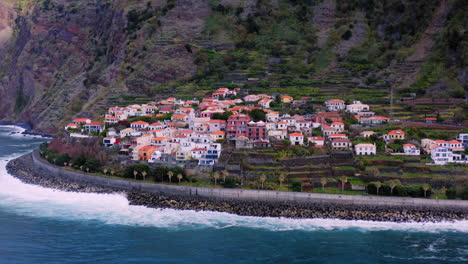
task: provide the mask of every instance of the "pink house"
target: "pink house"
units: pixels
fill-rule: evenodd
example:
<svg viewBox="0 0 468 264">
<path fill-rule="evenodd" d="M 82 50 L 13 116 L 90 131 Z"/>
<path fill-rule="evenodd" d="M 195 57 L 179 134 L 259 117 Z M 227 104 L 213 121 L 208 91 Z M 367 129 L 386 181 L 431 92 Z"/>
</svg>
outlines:
<svg viewBox="0 0 468 264">
<path fill-rule="evenodd" d="M 227 126 L 226 130 L 228 139 L 233 139 L 242 136 L 247 137 L 247 126 L 250 121 L 251 120 L 249 116 L 244 114 L 238 114 L 230 116 L 227 122 Z"/>
</svg>

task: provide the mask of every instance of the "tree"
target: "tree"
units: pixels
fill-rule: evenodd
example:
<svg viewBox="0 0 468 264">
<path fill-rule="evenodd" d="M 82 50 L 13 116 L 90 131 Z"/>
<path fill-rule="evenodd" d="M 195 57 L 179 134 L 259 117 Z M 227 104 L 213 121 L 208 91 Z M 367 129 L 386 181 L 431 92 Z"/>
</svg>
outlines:
<svg viewBox="0 0 468 264">
<path fill-rule="evenodd" d="M 137 179 L 138 171 L 134 170 L 133 173 L 135 180 Z"/>
<path fill-rule="evenodd" d="M 380 170 L 378 168 L 374 167 L 367 167 L 366 166 L 365 171 L 369 176 L 376 177 L 380 176 Z"/>
<path fill-rule="evenodd" d="M 266 112 L 264 110 L 260 109 L 253 109 L 253 110 L 248 113 L 248 114 L 252 119 L 255 122 L 262 121 L 266 121 Z"/>
<path fill-rule="evenodd" d="M 423 188 L 424 194 L 425 199 L 426 197 L 427 192 L 430 188 L 430 185 L 426 183 L 425 183 L 421 185 L 422 190 Z"/>
<path fill-rule="evenodd" d="M 328 182 L 327 178 L 323 177 L 324 178 L 321 178 L 320 182 L 322 186 L 322 189 L 323 191 L 325 186 Z"/>
<path fill-rule="evenodd" d="M 348 178 L 345 176 L 341 176 L 339 179 L 341 183 L 341 189 L 343 193 L 345 185 L 348 181 Z"/>
<path fill-rule="evenodd" d="M 284 182 L 285 178 L 286 178 L 284 173 L 280 173 L 279 177 L 278 177 L 280 184 L 280 190 L 282 187 L 282 183 Z"/>
<path fill-rule="evenodd" d="M 229 175 L 229 173 L 227 169 L 225 169 L 225 171 L 224 169 L 222 173 L 223 177 L 223 182 L 226 182 L 226 177 L 230 176 Z"/>
<path fill-rule="evenodd" d="M 104 174 L 107 175 L 108 169 L 106 167 L 103 171 Z"/>
<path fill-rule="evenodd" d="M 147 173 L 148 172 L 145 171 L 141 172 L 142 176 L 143 176 L 143 180 L 146 180 Z"/>
<path fill-rule="evenodd" d="M 215 183 L 215 187 L 217 185 L 217 181 L 220 177 L 220 174 L 217 172 L 215 172 L 212 177 L 213 177 Z"/>
<path fill-rule="evenodd" d="M 378 181 L 374 183 L 375 188 L 376 186 L 376 192 L 378 196 L 379 194 L 379 189 L 381 188 L 382 184 L 380 181 Z"/>
<path fill-rule="evenodd" d="M 395 187 L 399 184 L 399 181 L 397 180 L 390 180 L 388 183 L 389 188 L 390 186 L 391 195 L 393 195 L 393 191 Z"/>
<path fill-rule="evenodd" d="M 180 185 L 182 178 L 183 180 L 183 175 L 182 174 L 178 174 L 177 177 L 177 178 L 179 182 Z"/>
<path fill-rule="evenodd" d="M 266 177 L 263 173 L 259 178 L 260 181 L 262 186 L 262 190 L 264 188 L 264 184 L 266 180 Z"/>
<path fill-rule="evenodd" d="M 170 172 L 167 172 L 167 175 L 169 179 L 169 183 L 171 183 L 171 180 L 174 174 L 172 171 L 168 171 Z"/>
<path fill-rule="evenodd" d="M 447 190 L 445 186 L 442 186 L 440 190 L 440 192 L 442 195 L 446 195 Z"/>
</svg>

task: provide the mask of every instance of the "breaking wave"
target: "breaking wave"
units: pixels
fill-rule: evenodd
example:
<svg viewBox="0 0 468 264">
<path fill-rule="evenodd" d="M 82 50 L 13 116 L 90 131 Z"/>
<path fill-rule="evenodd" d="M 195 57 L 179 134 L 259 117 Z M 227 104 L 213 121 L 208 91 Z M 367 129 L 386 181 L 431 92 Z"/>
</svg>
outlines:
<svg viewBox="0 0 468 264">
<path fill-rule="evenodd" d="M 249 217 L 217 212 L 165 209 L 154 209 L 141 206 L 130 205 L 124 194 L 101 194 L 66 192 L 23 183 L 19 180 L 8 174 L 5 167 L 8 159 L 12 159 L 26 152 L 11 154 L 6 157 L 0 157 L 0 208 L 17 214 L 26 216 L 58 219 L 68 221 L 97 221 L 104 224 L 138 226 L 151 226 L 160 228 L 179 229 L 193 229 L 214 228 L 219 229 L 239 227 L 278 231 L 301 230 L 305 231 L 328 230 L 355 229 L 363 232 L 372 231 L 392 230 L 422 232 L 461 232 L 468 233 L 468 221 L 429 223 L 404 223 L 342 220 L 334 219 L 299 219 L 264 217 Z"/>
</svg>

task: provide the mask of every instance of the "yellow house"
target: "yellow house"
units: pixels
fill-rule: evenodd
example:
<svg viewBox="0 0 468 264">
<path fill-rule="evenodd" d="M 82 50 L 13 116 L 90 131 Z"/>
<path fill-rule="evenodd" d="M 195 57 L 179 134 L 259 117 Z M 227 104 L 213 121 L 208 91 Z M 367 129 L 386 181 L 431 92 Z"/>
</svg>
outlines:
<svg viewBox="0 0 468 264">
<path fill-rule="evenodd" d="M 291 103 L 293 101 L 293 97 L 292 97 L 288 95 L 284 95 L 282 96 L 281 97 L 281 102 L 284 103 Z"/>
</svg>

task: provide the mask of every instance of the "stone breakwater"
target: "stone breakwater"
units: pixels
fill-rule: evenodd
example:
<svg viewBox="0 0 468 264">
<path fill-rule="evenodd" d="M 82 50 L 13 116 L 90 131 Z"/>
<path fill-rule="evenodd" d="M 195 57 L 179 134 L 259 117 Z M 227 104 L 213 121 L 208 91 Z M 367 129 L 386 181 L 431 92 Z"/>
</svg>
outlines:
<svg viewBox="0 0 468 264">
<path fill-rule="evenodd" d="M 123 189 L 73 180 L 69 178 L 62 177 L 34 164 L 31 153 L 9 162 L 7 166 L 8 172 L 26 183 L 35 184 L 50 188 L 76 192 L 89 192 L 106 193 L 117 192 L 126 193 L 129 203 L 135 205 L 141 205 L 154 208 L 170 208 L 184 210 L 199 210 L 224 212 L 246 216 L 308 218 L 332 218 L 350 220 L 364 220 L 406 222 L 410 221 L 423 222 L 430 222 L 468 220 L 468 206 L 428 206 L 406 205 L 362 204 L 351 204 L 344 201 L 330 200 L 318 200 L 296 201 L 290 200 L 286 201 L 246 199 L 233 199 L 218 197 L 205 197 L 170 193 L 161 191 L 160 192 Z"/>
</svg>

